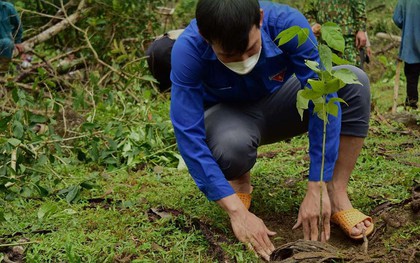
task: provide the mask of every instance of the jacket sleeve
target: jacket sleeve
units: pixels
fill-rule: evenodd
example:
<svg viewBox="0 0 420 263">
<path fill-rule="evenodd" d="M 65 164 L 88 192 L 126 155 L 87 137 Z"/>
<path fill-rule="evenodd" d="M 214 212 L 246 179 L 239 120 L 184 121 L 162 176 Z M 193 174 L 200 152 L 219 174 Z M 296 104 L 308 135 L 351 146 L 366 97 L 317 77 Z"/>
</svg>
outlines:
<svg viewBox="0 0 420 263">
<path fill-rule="evenodd" d="M 393 20 L 396 26 L 402 29 L 403 25 L 403 18 L 404 20 L 403 11 L 403 4 L 401 0 L 399 0 L 395 8 L 393 16 Z"/>
<path fill-rule="evenodd" d="M 16 10 L 11 4 L 10 6 L 9 16 L 10 18 L 10 22 L 12 26 L 12 33 L 14 38 L 14 42 L 17 44 L 22 43 L 23 28 L 22 27 L 21 21 L 19 15 Z"/>
<path fill-rule="evenodd" d="M 203 87 L 200 80 L 203 70 L 203 64 L 199 55 L 195 49 L 194 45 L 184 38 L 179 38 L 175 43 L 172 52 L 172 63 L 171 82 L 172 80 L 170 114 L 176 137 L 179 150 L 188 167 L 190 173 L 200 190 L 206 195 L 209 200 L 218 200 L 227 196 L 234 194 L 234 191 L 225 178 L 206 143 L 205 125 L 204 124 Z"/>
<path fill-rule="evenodd" d="M 366 12 L 366 0 L 352 0 L 354 1 L 349 1 L 351 2 L 353 6 L 352 7 L 354 15 L 354 20 L 355 24 L 354 27 L 356 32 L 361 31 L 365 32 L 366 30 L 367 17 Z"/>
<path fill-rule="evenodd" d="M 296 76 L 302 84 L 302 87 L 306 86 L 311 87 L 307 83 L 308 79 L 316 79 L 317 75 L 309 68 L 305 65 L 305 60 L 310 60 L 320 62 L 316 39 L 312 32 L 308 23 L 300 13 L 296 12 L 291 21 L 282 27 L 286 29 L 292 26 L 297 25 L 303 28 L 309 28 L 309 39 L 297 49 L 297 37 L 288 43 L 279 47 L 288 53 L 292 62 Z M 314 112 L 314 103 L 309 103 L 309 124 L 308 128 L 310 161 L 309 178 L 310 181 L 320 181 L 320 175 L 322 158 L 323 138 L 323 121 Z M 339 106 L 339 113 L 337 117 L 329 115 L 326 133 L 324 176 L 324 181 L 331 181 L 334 168 L 338 153 L 339 138 L 341 126 L 341 110 Z M 333 97 L 337 97 L 336 93 L 327 96 L 327 100 Z"/>
</svg>

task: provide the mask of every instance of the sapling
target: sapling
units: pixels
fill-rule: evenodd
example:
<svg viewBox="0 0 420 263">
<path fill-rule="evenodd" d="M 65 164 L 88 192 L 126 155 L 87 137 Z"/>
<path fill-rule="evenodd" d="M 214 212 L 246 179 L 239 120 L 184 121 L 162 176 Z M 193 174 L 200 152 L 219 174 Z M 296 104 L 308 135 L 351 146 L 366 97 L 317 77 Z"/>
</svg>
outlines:
<svg viewBox="0 0 420 263">
<path fill-rule="evenodd" d="M 334 94 L 347 84 L 361 84 L 356 76 L 353 72 L 346 68 L 334 69 L 333 64 L 337 65 L 350 64 L 349 62 L 339 57 L 333 50 L 342 54 L 344 53 L 345 45 L 344 39 L 337 24 L 331 22 L 327 22 L 321 26 L 321 33 L 318 44 L 309 37 L 309 29 L 297 26 L 293 26 L 281 32 L 277 37 L 279 41 L 278 45 L 281 46 L 297 37 L 298 42 L 297 49 L 309 39 L 313 45 L 314 49 L 319 52 L 320 62 L 307 60 L 304 62 L 308 67 L 317 74 L 318 79 L 308 79 L 308 85 L 298 92 L 296 105 L 299 113 L 302 119 L 304 110 L 307 110 L 310 102 L 314 104 L 313 114 L 316 114 L 323 122 L 322 155 L 320 174 L 320 202 L 319 229 L 323 230 L 323 207 L 322 205 L 323 191 L 325 154 L 328 119 L 328 114 L 337 117 L 339 113 L 339 102 L 346 103 L 342 98 L 329 96 L 330 94 Z M 319 241 L 321 236 L 322 231 L 319 231 Z"/>
</svg>

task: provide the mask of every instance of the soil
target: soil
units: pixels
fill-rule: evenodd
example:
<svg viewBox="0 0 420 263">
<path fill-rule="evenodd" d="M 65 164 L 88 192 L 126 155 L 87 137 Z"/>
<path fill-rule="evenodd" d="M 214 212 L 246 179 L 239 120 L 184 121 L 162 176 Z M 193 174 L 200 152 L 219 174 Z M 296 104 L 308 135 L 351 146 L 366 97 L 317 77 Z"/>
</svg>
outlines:
<svg viewBox="0 0 420 263">
<path fill-rule="evenodd" d="M 368 214 L 372 216 L 375 226 L 375 230 L 366 240 L 356 241 L 348 238 L 338 226 L 332 225 L 331 238 L 328 243 L 302 240 L 303 236 L 301 229 L 291 230 L 298 215 L 292 213 L 279 215 L 260 215 L 269 229 L 277 232 L 276 237 L 272 239 L 276 248 L 271 257 L 272 262 L 292 263 L 307 262 L 360 262 L 364 263 L 371 262 L 406 262 L 411 263 L 420 262 L 420 234 L 403 235 L 396 232 L 401 228 L 407 225 L 412 229 L 420 225 L 420 185 L 413 187 L 411 197 L 398 204 L 384 203 L 375 208 Z M 196 218 L 191 218 L 179 210 L 160 208 L 154 208 L 147 212 L 151 223 L 162 217 L 174 219 L 178 228 L 184 231 L 200 230 L 210 244 L 207 254 L 219 262 L 234 262 L 222 249 L 222 243 L 232 243 L 232 239 L 227 237 L 223 232 Z M 177 220 L 182 213 L 184 220 Z"/>
<path fill-rule="evenodd" d="M 294 262 L 411 262 L 420 262 L 420 234 L 412 235 L 408 239 L 401 235 L 396 235 L 397 230 L 407 225 L 416 226 L 420 226 L 420 185 L 413 188 L 413 193 L 412 197 L 398 204 L 385 203 L 372 210 L 371 214 L 375 223 L 375 231 L 368 237 L 367 242 L 362 241 L 355 241 L 347 237 L 337 225 L 332 225 L 331 234 L 331 240 L 327 243 L 302 241 L 303 235 L 301 229 L 295 230 L 291 230 L 297 217 L 296 214 L 284 215 L 279 218 L 263 218 L 269 229 L 277 232 L 277 235 L 284 238 L 274 240 L 275 244 L 276 250 L 272 255 L 272 261 L 285 263 Z"/>
</svg>

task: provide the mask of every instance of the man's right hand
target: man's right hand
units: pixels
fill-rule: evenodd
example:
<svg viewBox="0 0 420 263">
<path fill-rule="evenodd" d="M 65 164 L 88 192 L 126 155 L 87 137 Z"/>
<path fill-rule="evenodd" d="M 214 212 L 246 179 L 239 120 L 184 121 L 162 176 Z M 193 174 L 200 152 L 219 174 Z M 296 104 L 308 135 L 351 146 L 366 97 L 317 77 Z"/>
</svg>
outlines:
<svg viewBox="0 0 420 263">
<path fill-rule="evenodd" d="M 269 261 L 271 254 L 275 249 L 269 237 L 275 235 L 276 233 L 268 229 L 265 225 L 263 221 L 252 213 L 248 211 L 238 197 L 235 194 L 218 200 L 217 202 L 229 215 L 233 231 L 238 240 L 248 245 L 251 249 L 255 250 L 258 254 L 266 260 Z"/>
</svg>

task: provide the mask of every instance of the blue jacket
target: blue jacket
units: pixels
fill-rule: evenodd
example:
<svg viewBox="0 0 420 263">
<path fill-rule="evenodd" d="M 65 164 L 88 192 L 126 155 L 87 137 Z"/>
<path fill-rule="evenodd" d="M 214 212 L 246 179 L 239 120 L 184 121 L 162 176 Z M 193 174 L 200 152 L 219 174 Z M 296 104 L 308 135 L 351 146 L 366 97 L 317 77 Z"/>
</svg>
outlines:
<svg viewBox="0 0 420 263">
<path fill-rule="evenodd" d="M 0 0 L 0 56 L 4 56 L 10 58 L 12 57 L 13 48 L 15 43 L 17 44 L 22 42 L 22 37 L 23 31 L 20 20 L 19 16 L 14 7 L 11 3 L 5 2 Z"/>
<path fill-rule="evenodd" d="M 420 0 L 399 0 L 396 7 L 394 11 L 393 18 L 394 22 L 398 27 L 402 29 L 402 40 L 399 55 L 402 60 L 408 63 L 412 64 L 416 63 L 420 63 Z"/>
<path fill-rule="evenodd" d="M 280 89 L 294 73 L 304 87 L 308 79 L 317 77 L 304 63 L 305 59 L 319 61 L 319 56 L 314 46 L 316 40 L 311 32 L 310 40 L 297 49 L 297 38 L 279 48 L 275 39 L 281 31 L 295 25 L 309 29 L 310 27 L 304 16 L 296 10 L 288 6 L 270 2 L 259 2 L 264 12 L 263 24 L 261 28 L 262 44 L 262 52 L 255 68 L 246 75 L 238 75 L 224 66 L 217 58 L 211 47 L 200 35 L 198 31 L 196 20 L 192 21 L 175 43 L 172 52 L 171 93 L 171 118 L 174 128 L 179 150 L 187 165 L 191 174 L 200 190 L 211 200 L 218 200 L 234 193 L 214 159 L 211 152 L 206 143 L 206 138 L 204 122 L 204 105 L 214 104 L 220 102 L 249 102 L 257 100 Z M 315 181 L 319 181 L 321 167 L 323 122 L 317 116 L 310 113 L 309 127 L 310 153 L 311 162 L 310 166 L 309 179 Z M 327 141 L 325 171 L 325 181 L 331 180 L 338 149 L 341 118 L 332 117 L 329 122 L 327 133 Z M 282 79 L 276 78 L 280 74 Z"/>
</svg>

